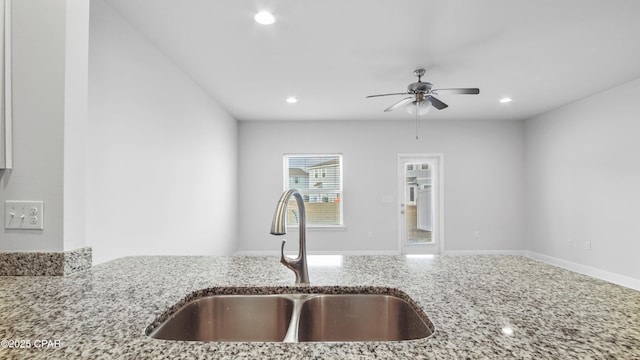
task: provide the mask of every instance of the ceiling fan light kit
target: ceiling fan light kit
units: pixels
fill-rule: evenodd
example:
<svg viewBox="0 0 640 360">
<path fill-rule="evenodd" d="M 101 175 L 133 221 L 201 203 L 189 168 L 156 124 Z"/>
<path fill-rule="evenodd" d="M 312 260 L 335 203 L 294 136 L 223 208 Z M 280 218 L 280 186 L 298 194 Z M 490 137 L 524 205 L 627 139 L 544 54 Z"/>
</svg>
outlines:
<svg viewBox="0 0 640 360">
<path fill-rule="evenodd" d="M 410 114 L 412 115 L 416 113 L 419 115 L 424 115 L 428 113 L 430 108 L 432 105 L 430 100 L 428 99 L 422 99 L 424 100 L 417 101 L 413 101 L 407 105 L 405 106 L 405 110 Z"/>
</svg>

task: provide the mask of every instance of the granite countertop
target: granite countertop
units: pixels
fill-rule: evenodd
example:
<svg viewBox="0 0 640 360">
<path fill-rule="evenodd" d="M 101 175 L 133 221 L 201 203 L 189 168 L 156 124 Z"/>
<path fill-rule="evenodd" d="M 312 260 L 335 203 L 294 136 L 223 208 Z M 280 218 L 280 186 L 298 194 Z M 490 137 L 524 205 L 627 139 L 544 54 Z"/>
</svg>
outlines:
<svg viewBox="0 0 640 360">
<path fill-rule="evenodd" d="M 194 291 L 215 287 L 294 287 L 294 274 L 279 263 L 278 257 L 129 257 L 115 260 L 69 276 L 0 276 L 0 359 L 135 358 L 140 359 L 244 358 L 287 359 L 439 358 L 500 358 L 536 359 L 551 358 L 640 359 L 640 292 L 518 256 L 442 256 L 431 258 L 413 258 L 386 256 L 346 256 L 339 266 L 309 266 L 312 286 L 345 286 L 390 287 L 404 291 L 422 308 L 436 327 L 435 335 L 426 339 L 396 342 L 308 343 L 232 343 L 164 341 L 147 337 L 143 330 L 169 308 Z M 12 349 L 5 340 L 29 340 L 32 348 Z M 502 332 L 506 328 L 513 330 L 510 334 Z"/>
</svg>

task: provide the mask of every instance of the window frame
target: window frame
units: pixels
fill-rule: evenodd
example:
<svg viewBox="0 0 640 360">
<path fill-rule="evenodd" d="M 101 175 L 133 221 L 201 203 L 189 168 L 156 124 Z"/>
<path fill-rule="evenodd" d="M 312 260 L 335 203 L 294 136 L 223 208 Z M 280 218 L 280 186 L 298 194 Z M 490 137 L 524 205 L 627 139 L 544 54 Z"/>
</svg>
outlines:
<svg viewBox="0 0 640 360">
<path fill-rule="evenodd" d="M 324 157 L 329 158 L 338 158 L 339 164 L 338 168 L 339 176 L 339 183 L 338 190 L 326 191 L 322 191 L 326 193 L 336 193 L 339 197 L 339 224 L 314 224 L 309 222 L 309 217 L 307 217 L 307 228 L 317 230 L 340 230 L 345 229 L 344 216 L 344 156 L 340 153 L 284 153 L 282 157 L 283 161 L 283 191 L 286 191 L 290 189 L 289 166 L 289 158 L 320 158 Z M 309 191 L 313 189 L 301 189 L 296 187 L 304 198 L 309 198 Z M 319 174 L 319 169 L 313 169 L 314 175 L 309 172 L 309 178 Z M 298 224 L 287 224 L 287 228 L 297 228 Z M 309 201 L 305 201 L 306 206 Z"/>
</svg>

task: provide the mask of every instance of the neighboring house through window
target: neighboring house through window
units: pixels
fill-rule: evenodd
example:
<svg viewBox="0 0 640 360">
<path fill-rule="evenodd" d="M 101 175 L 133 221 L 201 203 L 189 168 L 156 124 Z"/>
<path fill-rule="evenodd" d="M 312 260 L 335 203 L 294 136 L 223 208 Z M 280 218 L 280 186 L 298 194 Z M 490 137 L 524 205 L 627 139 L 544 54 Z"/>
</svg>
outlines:
<svg viewBox="0 0 640 360">
<path fill-rule="evenodd" d="M 295 188 L 302 194 L 305 204 L 308 226 L 327 227 L 343 226 L 342 185 L 342 156 L 335 154 L 308 155 L 284 154 L 284 171 L 285 177 L 284 182 L 285 190 Z M 289 225 L 297 224 L 297 205 L 293 200 L 289 205 L 287 220 Z"/>
</svg>

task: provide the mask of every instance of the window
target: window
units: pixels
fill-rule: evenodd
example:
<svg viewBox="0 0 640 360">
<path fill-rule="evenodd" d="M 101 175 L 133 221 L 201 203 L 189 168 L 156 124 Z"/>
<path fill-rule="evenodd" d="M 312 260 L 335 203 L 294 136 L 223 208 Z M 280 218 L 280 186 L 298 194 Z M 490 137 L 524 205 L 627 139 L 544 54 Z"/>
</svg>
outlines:
<svg viewBox="0 0 640 360">
<path fill-rule="evenodd" d="M 310 155 L 297 155 L 284 155 L 284 190 L 295 188 L 302 194 L 305 204 L 307 226 L 316 227 L 334 227 L 343 225 L 342 184 L 342 156 L 334 154 Z M 297 225 L 297 205 L 292 197 L 288 210 L 287 223 L 291 225 Z"/>
</svg>

